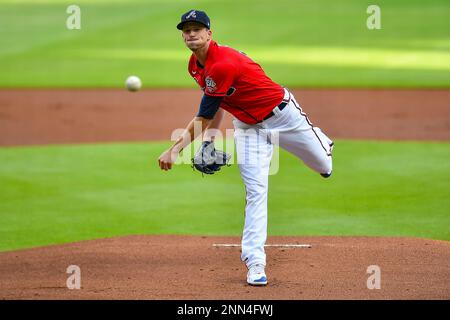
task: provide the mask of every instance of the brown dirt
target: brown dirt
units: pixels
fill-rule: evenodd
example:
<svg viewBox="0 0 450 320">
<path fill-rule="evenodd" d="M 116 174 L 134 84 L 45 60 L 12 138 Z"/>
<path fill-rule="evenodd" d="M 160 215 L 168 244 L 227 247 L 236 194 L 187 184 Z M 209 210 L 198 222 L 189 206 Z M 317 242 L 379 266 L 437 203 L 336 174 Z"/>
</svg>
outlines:
<svg viewBox="0 0 450 320">
<path fill-rule="evenodd" d="M 0 299 L 237 299 L 241 300 L 252 299 L 450 299 L 450 242 L 407 238 L 334 237 L 270 237 L 268 243 L 273 244 L 291 243 L 312 244 L 310 249 L 267 247 L 269 285 L 265 287 L 249 287 L 245 281 L 246 270 L 239 258 L 239 248 L 214 248 L 213 243 L 239 243 L 240 239 L 236 237 L 164 236 L 129 236 L 109 239 L 85 241 L 76 243 L 0 253 Z M 81 290 L 69 290 L 66 286 L 67 277 L 66 270 L 69 265 L 78 265 L 81 269 Z M 371 265 L 378 265 L 381 270 L 381 289 L 368 290 L 367 285 L 367 268 Z"/>
<path fill-rule="evenodd" d="M 202 93 L 195 89 L 154 89 L 131 93 L 124 90 L 114 89 L 0 89 L 0 146 L 94 142 L 158 140 L 169 140 L 173 129 L 185 127 L 197 110 Z M 397 90 L 375 89 L 295 89 L 294 94 L 312 120 L 333 138 L 434 140 L 450 140 L 450 90 Z M 232 128 L 229 114 L 224 124 L 224 128 Z"/>
</svg>

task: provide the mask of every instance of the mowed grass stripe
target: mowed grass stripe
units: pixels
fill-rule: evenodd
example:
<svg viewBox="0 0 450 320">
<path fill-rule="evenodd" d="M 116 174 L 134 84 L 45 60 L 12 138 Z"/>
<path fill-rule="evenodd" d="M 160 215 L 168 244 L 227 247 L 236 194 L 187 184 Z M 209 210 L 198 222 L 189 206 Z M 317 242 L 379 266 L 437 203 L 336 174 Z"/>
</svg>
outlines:
<svg viewBox="0 0 450 320">
<path fill-rule="evenodd" d="M 2 0 L 0 8 L 0 69 L 0 87 L 121 87 L 127 75 L 138 74 L 146 87 L 194 87 L 196 83 L 187 75 L 186 68 L 189 52 L 183 45 L 179 32 L 175 27 L 181 13 L 192 8 L 203 8 L 211 16 L 214 36 L 217 41 L 244 51 L 261 64 L 273 79 L 287 86 L 418 87 L 448 87 L 450 83 L 450 68 L 448 31 L 450 23 L 446 16 L 450 6 L 448 1 L 437 0 L 427 1 L 378 1 L 382 15 L 382 30 L 368 30 L 366 24 L 368 4 L 357 0 L 338 2 L 329 0 L 309 1 L 282 0 L 212 1 L 82 1 L 78 2 L 82 13 L 82 29 L 71 31 L 66 29 L 67 1 L 20 1 Z"/>
<path fill-rule="evenodd" d="M 176 234 L 241 235 L 244 218 L 245 191 L 236 165 L 225 168 L 216 175 L 203 177 L 188 165 L 179 165 L 171 172 L 161 172 L 157 165 L 157 157 L 167 147 L 168 143 L 132 143 L 128 144 L 112 144 L 0 148 L 0 250 L 8 250 L 88 239 L 133 234 Z M 269 235 L 338 235 L 405 236 L 450 240 L 450 218 L 448 214 L 450 182 L 450 145 L 445 143 L 336 141 L 333 178 L 326 180 L 307 168 L 296 158 L 285 152 L 281 152 L 279 173 L 270 177 L 269 198 Z"/>
</svg>

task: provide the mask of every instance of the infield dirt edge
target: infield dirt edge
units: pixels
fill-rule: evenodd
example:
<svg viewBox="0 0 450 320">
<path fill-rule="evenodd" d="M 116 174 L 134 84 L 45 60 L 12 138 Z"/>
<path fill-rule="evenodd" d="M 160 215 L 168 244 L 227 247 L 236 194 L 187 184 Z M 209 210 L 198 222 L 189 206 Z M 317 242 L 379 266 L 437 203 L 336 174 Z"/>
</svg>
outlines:
<svg viewBox="0 0 450 320">
<path fill-rule="evenodd" d="M 0 253 L 0 299 L 148 299 L 152 300 L 169 299 L 255 300 L 300 299 L 450 299 L 450 288 L 446 285 L 450 277 L 450 241 L 397 237 L 356 237 L 348 236 L 330 237 L 269 237 L 268 243 L 309 243 L 313 248 L 286 248 L 266 247 L 269 285 L 263 288 L 250 287 L 245 282 L 246 268 L 240 260 L 239 248 L 213 248 L 212 243 L 240 243 L 240 237 L 179 236 L 175 235 L 132 235 L 128 236 L 83 241 Z M 69 276 L 66 272 L 69 265 L 78 265 L 81 271 L 81 289 L 69 290 L 65 284 Z M 381 289 L 367 289 L 367 280 L 371 276 L 366 269 L 372 265 L 380 266 L 381 274 Z"/>
</svg>

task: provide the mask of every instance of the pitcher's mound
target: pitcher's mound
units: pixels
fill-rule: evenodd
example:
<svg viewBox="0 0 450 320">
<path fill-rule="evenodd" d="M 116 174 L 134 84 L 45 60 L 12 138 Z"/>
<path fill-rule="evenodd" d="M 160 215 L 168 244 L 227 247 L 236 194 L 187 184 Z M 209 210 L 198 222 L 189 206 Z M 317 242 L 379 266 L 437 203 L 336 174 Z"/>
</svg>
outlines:
<svg viewBox="0 0 450 320">
<path fill-rule="evenodd" d="M 240 248 L 235 246 L 214 246 L 214 244 L 239 244 L 240 239 L 235 237 L 165 236 L 132 236 L 89 241 L 10 252 L 0 253 L 0 299 L 240 299 L 450 299 L 450 242 L 407 238 L 337 237 L 270 237 L 267 244 L 311 244 L 310 248 L 294 246 L 268 246 L 266 250 L 268 264 L 266 270 L 270 284 L 265 287 L 251 287 L 246 284 L 246 268 L 240 260 Z M 71 264 L 80 267 L 81 289 L 67 289 L 67 279 L 72 275 L 65 272 Z M 370 266 L 378 266 L 380 273 L 376 275 L 373 270 Z M 381 288 L 367 289 L 378 284 Z"/>
</svg>

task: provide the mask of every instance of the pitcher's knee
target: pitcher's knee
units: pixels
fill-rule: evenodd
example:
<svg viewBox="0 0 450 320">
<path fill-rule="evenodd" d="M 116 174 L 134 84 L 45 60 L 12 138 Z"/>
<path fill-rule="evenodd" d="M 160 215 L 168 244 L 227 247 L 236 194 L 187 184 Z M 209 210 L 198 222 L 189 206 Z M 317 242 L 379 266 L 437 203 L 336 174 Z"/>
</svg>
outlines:
<svg viewBox="0 0 450 320">
<path fill-rule="evenodd" d="M 247 205 L 257 205 L 265 202 L 267 198 L 267 192 L 264 190 L 257 191 L 253 190 L 247 190 L 246 195 L 246 201 Z"/>
</svg>

